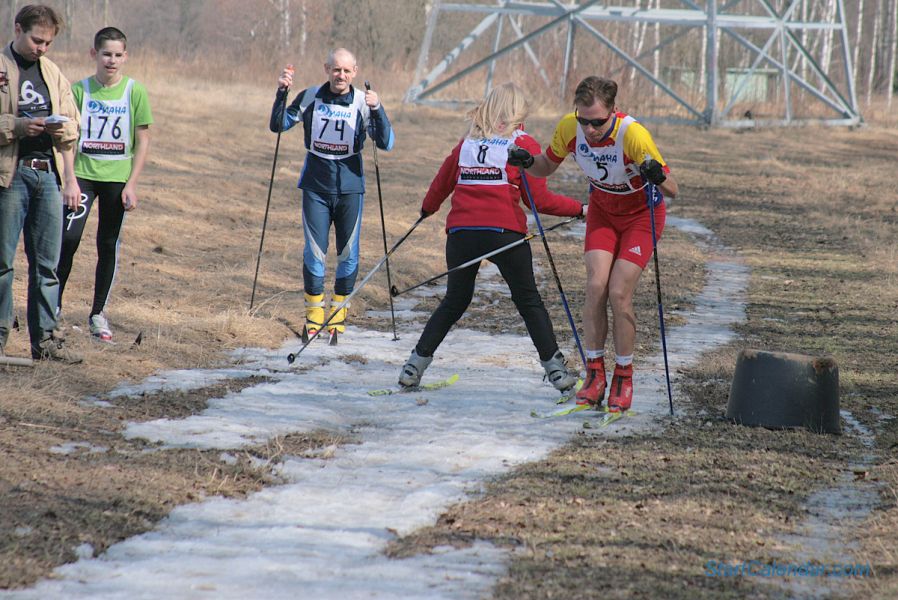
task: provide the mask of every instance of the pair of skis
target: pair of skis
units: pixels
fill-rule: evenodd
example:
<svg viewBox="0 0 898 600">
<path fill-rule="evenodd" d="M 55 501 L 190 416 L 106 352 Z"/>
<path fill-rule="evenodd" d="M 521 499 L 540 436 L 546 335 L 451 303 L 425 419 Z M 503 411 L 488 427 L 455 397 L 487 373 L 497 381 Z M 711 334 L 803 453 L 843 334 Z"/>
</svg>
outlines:
<svg viewBox="0 0 898 600">
<path fill-rule="evenodd" d="M 541 413 L 535 410 L 531 411 L 531 417 L 542 419 L 560 417 L 569 415 L 591 409 L 597 411 L 602 415 L 597 427 L 605 427 L 625 416 L 633 416 L 636 414 L 631 411 L 617 412 L 611 412 L 605 407 L 594 407 L 588 404 L 576 404 L 546 413 Z M 565 404 L 576 396 L 583 384 L 583 380 L 581 378 L 574 387 L 561 395 L 555 403 L 557 405 Z"/>
<path fill-rule="evenodd" d="M 621 412 L 611 412 L 605 407 L 594 407 L 588 404 L 580 405 L 576 404 L 548 413 L 540 413 L 536 411 L 531 411 L 531 417 L 543 419 L 565 416 L 584 411 L 590 410 L 598 412 L 601 416 L 597 427 L 604 427 L 624 417 L 633 416 L 637 414 L 630 410 Z"/>
<path fill-rule="evenodd" d="M 372 397 L 437 390 L 448 387 L 457 382 L 460 377 L 457 373 L 445 379 L 416 386 L 403 387 L 401 386 L 371 390 L 366 393 Z M 540 413 L 536 411 L 531 411 L 531 417 L 544 419 L 564 416 L 595 408 L 590 405 L 579 405 L 575 404 L 549 413 Z M 601 416 L 597 426 L 604 427 L 626 416 L 632 416 L 636 414 L 631 411 L 619 412 L 610 412 L 605 408 L 598 408 Z M 579 380 L 577 385 L 559 397 L 555 404 L 563 404 L 574 398 L 583 382 Z"/>
</svg>

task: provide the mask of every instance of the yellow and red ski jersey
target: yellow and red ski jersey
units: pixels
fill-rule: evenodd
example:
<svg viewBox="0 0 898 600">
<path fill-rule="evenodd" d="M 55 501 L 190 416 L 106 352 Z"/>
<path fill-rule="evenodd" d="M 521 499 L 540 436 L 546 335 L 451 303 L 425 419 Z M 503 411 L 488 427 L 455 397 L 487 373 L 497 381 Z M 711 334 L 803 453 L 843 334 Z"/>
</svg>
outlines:
<svg viewBox="0 0 898 600">
<path fill-rule="evenodd" d="M 611 129 L 598 144 L 589 143 L 573 112 L 564 116 L 556 127 L 551 144 L 546 149 L 547 158 L 559 164 L 571 153 L 591 184 L 590 200 L 610 214 L 632 214 L 648 208 L 644 188 L 646 184 L 639 173 L 638 166 L 648 158 L 653 158 L 661 164 L 665 173 L 670 171 L 647 129 L 632 117 L 622 112 L 615 113 Z"/>
</svg>

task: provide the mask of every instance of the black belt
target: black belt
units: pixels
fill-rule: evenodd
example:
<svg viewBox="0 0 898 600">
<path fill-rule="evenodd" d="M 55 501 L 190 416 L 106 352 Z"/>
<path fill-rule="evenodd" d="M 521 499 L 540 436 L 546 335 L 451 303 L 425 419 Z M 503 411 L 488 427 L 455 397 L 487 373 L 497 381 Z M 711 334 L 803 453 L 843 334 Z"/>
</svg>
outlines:
<svg viewBox="0 0 898 600">
<path fill-rule="evenodd" d="M 19 165 L 22 166 L 29 167 L 35 170 L 39 170 L 47 172 L 52 172 L 51 161 L 46 159 L 38 159 L 34 158 L 32 159 L 27 159 L 19 161 Z"/>
</svg>

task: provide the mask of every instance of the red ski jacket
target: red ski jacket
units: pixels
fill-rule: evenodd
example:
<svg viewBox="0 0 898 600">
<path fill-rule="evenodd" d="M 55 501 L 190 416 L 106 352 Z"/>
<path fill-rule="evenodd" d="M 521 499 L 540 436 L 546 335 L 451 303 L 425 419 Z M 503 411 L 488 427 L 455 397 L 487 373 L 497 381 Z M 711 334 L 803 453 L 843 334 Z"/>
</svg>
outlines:
<svg viewBox="0 0 898 600">
<path fill-rule="evenodd" d="M 431 184 L 422 204 L 422 210 L 428 213 L 436 213 L 446 198 L 452 195 L 451 208 L 446 220 L 446 230 L 461 227 L 493 227 L 527 234 L 527 222 L 521 203 L 529 209 L 529 204 L 518 168 L 506 164 L 498 152 L 491 155 L 493 169 L 504 169 L 504 181 L 488 184 L 460 183 L 460 160 L 463 138 L 445 160 Z M 558 216 L 576 216 L 582 214 L 582 204 L 575 199 L 548 191 L 545 178 L 529 176 L 527 180 L 537 210 L 542 213 Z M 520 131 L 507 141 L 527 150 L 535 156 L 541 152 L 540 145 L 526 133 Z M 461 176 L 472 178 L 469 171 Z"/>
</svg>

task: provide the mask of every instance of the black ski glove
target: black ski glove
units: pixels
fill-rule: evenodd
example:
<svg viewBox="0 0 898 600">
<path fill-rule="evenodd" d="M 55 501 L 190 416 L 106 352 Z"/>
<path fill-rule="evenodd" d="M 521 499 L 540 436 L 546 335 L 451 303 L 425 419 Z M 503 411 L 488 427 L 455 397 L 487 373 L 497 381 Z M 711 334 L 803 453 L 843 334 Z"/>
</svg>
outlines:
<svg viewBox="0 0 898 600">
<path fill-rule="evenodd" d="M 642 163 L 639 168 L 641 176 L 648 182 L 654 185 L 660 185 L 666 180 L 666 176 L 660 163 L 654 159 L 649 158 Z"/>
<path fill-rule="evenodd" d="M 515 145 L 511 145 L 508 150 L 508 155 L 507 162 L 509 165 L 521 167 L 526 169 L 533 165 L 534 159 L 530 152 L 523 148 L 521 148 Z"/>
</svg>

